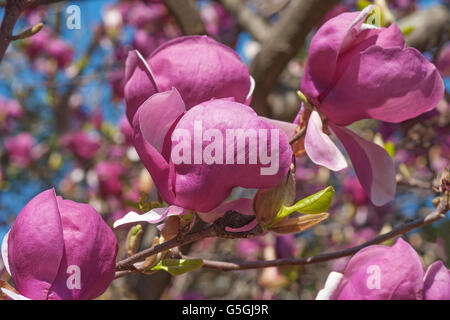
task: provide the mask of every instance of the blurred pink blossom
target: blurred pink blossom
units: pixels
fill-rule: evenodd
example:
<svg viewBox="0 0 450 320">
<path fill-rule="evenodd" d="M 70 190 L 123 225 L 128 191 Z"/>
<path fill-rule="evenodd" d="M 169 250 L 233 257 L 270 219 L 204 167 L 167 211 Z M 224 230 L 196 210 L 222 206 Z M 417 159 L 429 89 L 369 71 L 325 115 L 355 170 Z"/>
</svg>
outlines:
<svg viewBox="0 0 450 320">
<path fill-rule="evenodd" d="M 19 167 L 24 168 L 28 167 L 32 162 L 32 161 L 36 159 L 32 152 L 33 149 L 36 145 L 36 141 L 34 137 L 29 133 L 24 132 L 17 135 L 13 137 L 8 137 L 4 139 L 4 146 L 5 150 L 9 157 L 12 163 Z"/>
</svg>

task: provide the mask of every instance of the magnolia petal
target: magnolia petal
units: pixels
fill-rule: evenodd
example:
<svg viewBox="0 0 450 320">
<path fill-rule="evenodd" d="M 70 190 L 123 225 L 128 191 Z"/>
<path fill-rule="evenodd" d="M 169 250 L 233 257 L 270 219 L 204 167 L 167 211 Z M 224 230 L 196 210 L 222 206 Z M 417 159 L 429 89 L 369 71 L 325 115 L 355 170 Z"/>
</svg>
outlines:
<svg viewBox="0 0 450 320">
<path fill-rule="evenodd" d="M 3 288 L 1 288 L 2 292 L 6 295 L 13 300 L 32 300 L 22 295 L 16 293 L 7 289 Z"/>
<path fill-rule="evenodd" d="M 297 233 L 301 232 L 308 229 L 321 222 L 329 217 L 329 213 L 321 213 L 315 214 L 303 215 L 299 217 L 293 218 L 286 218 L 278 222 L 274 225 L 270 227 L 270 230 L 276 233 L 282 234 Z"/>
<path fill-rule="evenodd" d="M 324 166 L 334 171 L 339 171 L 347 167 L 347 161 L 341 152 L 333 142 L 328 135 L 323 132 L 323 126 L 321 118 L 317 111 L 313 111 L 309 119 L 305 140 L 305 149 L 307 154 L 314 163 Z"/>
<path fill-rule="evenodd" d="M 332 85 L 337 66 L 339 55 L 349 47 L 358 33 L 359 26 L 363 23 L 366 16 L 371 12 L 372 8 L 367 8 L 361 12 L 343 13 L 328 21 L 319 28 L 311 42 L 308 56 L 308 60 L 301 86 L 301 90 L 308 98 L 313 105 L 319 105 L 319 96 Z"/>
<path fill-rule="evenodd" d="M 341 273 L 332 271 L 328 276 L 323 289 L 321 289 L 317 295 L 315 300 L 330 300 L 334 292 L 335 291 L 344 275 Z"/>
<path fill-rule="evenodd" d="M 381 147 L 360 137 L 348 129 L 331 124 L 331 128 L 341 141 L 348 152 L 357 176 L 364 190 L 375 206 L 383 206 L 394 199 L 396 190 L 395 169 L 393 161 L 389 154 Z"/>
<path fill-rule="evenodd" d="M 126 62 L 125 73 L 125 83 L 124 92 L 125 96 L 126 112 L 129 122 L 132 123 L 135 114 L 140 105 L 146 101 L 150 96 L 159 91 L 155 79 L 147 62 L 137 50 L 134 50 L 129 52 Z"/>
<path fill-rule="evenodd" d="M 390 47 L 385 48 L 375 45 L 353 56 L 345 70 L 338 80 L 321 102 L 320 110 L 326 114 L 330 120 L 339 125 L 346 125 L 361 119 L 372 118 L 388 122 L 398 123 L 415 117 L 436 107 L 444 94 L 444 86 L 443 81 L 436 67 L 430 62 L 417 50 L 413 48 Z"/>
<path fill-rule="evenodd" d="M 151 145 L 159 152 L 162 153 L 164 142 L 169 131 L 172 126 L 177 120 L 186 110 L 184 103 L 177 89 L 172 88 L 172 90 L 155 94 L 145 101 L 140 108 L 139 117 L 140 128 L 144 138 Z"/>
<path fill-rule="evenodd" d="M 198 212 L 199 217 L 206 223 L 212 223 L 223 216 L 226 212 L 231 211 L 235 211 L 240 213 L 244 215 L 254 215 L 253 206 L 253 200 L 246 198 L 241 198 L 234 200 L 225 202 L 209 212 Z"/>
<path fill-rule="evenodd" d="M 175 197 L 169 177 L 169 173 L 170 169 L 168 161 L 163 156 L 163 155 L 150 144 L 144 138 L 140 128 L 140 116 L 136 115 L 133 120 L 133 133 L 132 140 L 136 151 L 145 167 L 149 172 L 154 182 L 159 193 L 164 200 L 169 203 L 173 203 Z M 136 112 L 140 114 L 140 109 Z"/>
<path fill-rule="evenodd" d="M 332 299 L 341 300 L 389 300 L 422 299 L 422 294 L 424 273 L 423 262 L 415 250 L 406 242 L 399 238 L 392 247 L 377 245 L 366 247 L 354 255 L 349 262 L 344 272 L 344 277 L 339 284 L 338 288 L 333 292 Z"/>
<path fill-rule="evenodd" d="M 245 103 L 248 98 L 251 85 L 251 81 L 247 66 L 242 61 L 237 53 L 229 47 L 216 41 L 208 36 L 182 36 L 166 42 L 159 47 L 153 52 L 148 60 L 149 65 L 157 80 L 158 88 L 162 91 L 166 91 L 175 86 L 180 93 L 188 109 L 213 98 L 217 99 L 229 97 L 234 97 L 236 102 Z"/>
<path fill-rule="evenodd" d="M 295 123 L 297 122 L 292 123 L 278 120 L 268 118 L 260 116 L 262 117 L 259 118 L 261 118 L 267 122 L 272 124 L 279 128 L 286 134 L 288 138 L 290 138 L 294 135 L 296 130 L 298 127 L 299 126 Z"/>
<path fill-rule="evenodd" d="M 179 158 L 181 141 L 171 143 L 170 165 L 174 168 L 170 172 L 172 180 L 170 185 L 176 194 L 176 200 L 169 203 L 202 212 L 209 212 L 220 205 L 230 194 L 233 188 L 237 187 L 250 188 L 272 188 L 278 184 L 288 171 L 292 160 L 292 151 L 288 138 L 282 130 L 260 118 L 252 108 L 242 104 L 216 98 L 189 109 L 174 126 L 174 133 L 181 132 L 187 132 L 187 138 L 183 137 L 183 143 L 190 140 L 191 149 L 190 162 Z M 196 142 L 200 136 L 200 132 L 210 135 L 209 140 L 214 139 L 214 144 L 204 140 L 202 144 Z M 250 138 L 242 139 L 242 133 Z M 229 137 L 234 131 L 234 139 Z M 214 157 L 211 152 L 214 146 Z M 234 153 L 229 152 L 233 147 Z"/>
<path fill-rule="evenodd" d="M 424 296 L 425 300 L 450 300 L 450 270 L 446 268 L 442 261 L 436 261 L 428 267 L 427 271 L 424 277 Z"/>
<path fill-rule="evenodd" d="M 3 239 L 1 247 L 1 253 L 4 267 L 8 273 L 10 275 L 11 275 L 8 258 L 8 239 L 9 233 L 10 232 L 6 233 Z"/>
<path fill-rule="evenodd" d="M 242 198 L 234 200 L 225 202 L 220 205 L 213 210 L 209 212 L 204 213 L 200 212 L 197 213 L 202 220 L 207 223 L 212 223 L 223 216 L 229 211 L 235 211 L 241 214 L 246 215 L 255 215 L 253 208 L 253 200 L 246 198 Z M 246 225 L 240 228 L 228 228 L 225 230 L 232 232 L 243 232 L 248 231 L 252 229 L 257 225 L 256 219 Z"/>
<path fill-rule="evenodd" d="M 146 213 L 142 214 L 137 213 L 132 211 L 127 214 L 122 218 L 115 221 L 113 225 L 114 228 L 124 225 L 132 223 L 139 223 L 144 222 L 152 224 L 156 224 L 162 222 L 166 218 L 170 216 L 177 215 L 183 215 L 189 213 L 189 210 L 176 206 L 168 206 L 170 207 L 155 208 Z"/>
<path fill-rule="evenodd" d="M 58 274 L 59 269 L 64 256 L 64 245 L 63 230 L 60 211 L 54 189 L 49 189 L 39 194 L 29 201 L 19 214 L 10 230 L 8 238 L 8 261 L 12 277 L 17 291 L 22 293 L 33 299 L 47 299 L 49 293 Z"/>
<path fill-rule="evenodd" d="M 358 271 L 358 270 L 375 256 L 384 254 L 390 247 L 383 245 L 372 245 L 361 250 L 351 258 L 348 262 L 345 268 L 345 277 L 338 283 L 338 287 L 334 289 L 330 297 L 330 300 L 334 300 L 339 299 L 339 295 L 341 291 L 347 285 L 349 281 Z"/>
</svg>

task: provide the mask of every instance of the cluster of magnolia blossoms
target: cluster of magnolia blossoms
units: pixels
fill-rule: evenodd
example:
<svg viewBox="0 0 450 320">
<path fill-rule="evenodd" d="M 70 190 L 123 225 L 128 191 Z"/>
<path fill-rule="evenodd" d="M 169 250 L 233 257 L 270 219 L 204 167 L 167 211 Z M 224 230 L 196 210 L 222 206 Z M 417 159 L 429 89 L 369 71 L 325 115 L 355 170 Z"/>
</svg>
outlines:
<svg viewBox="0 0 450 320">
<path fill-rule="evenodd" d="M 374 6 L 370 6 L 361 12 L 342 14 L 326 22 L 318 31 L 312 41 L 307 65 L 301 87 L 304 95 L 304 103 L 294 124 L 278 123 L 257 116 L 248 106 L 253 85 L 247 69 L 235 52 L 207 37 L 180 37 L 159 47 L 146 59 L 137 51 L 130 52 L 126 63 L 125 90 L 126 113 L 133 128 L 133 142 L 142 161 L 150 173 L 161 196 L 171 206 L 140 215 L 133 213 L 115 225 L 141 221 L 160 223 L 166 216 L 183 214 L 195 209 L 205 221 L 213 221 L 224 209 L 231 210 L 235 205 L 248 214 L 253 214 L 249 199 L 242 199 L 229 203 L 223 203 L 234 187 L 269 189 L 277 186 L 286 174 L 291 163 L 292 150 L 287 141 L 294 129 L 306 129 L 305 137 L 293 145 L 296 156 L 304 150 L 313 162 L 335 171 L 345 168 L 348 162 L 330 138 L 331 131 L 339 138 L 348 152 L 363 189 L 374 204 L 380 206 L 392 200 L 395 194 L 395 171 L 392 159 L 382 147 L 363 139 L 344 127 L 358 120 L 370 118 L 398 123 L 433 109 L 443 96 L 444 88 L 442 79 L 434 66 L 414 48 L 406 48 L 401 32 L 395 24 L 388 28 L 380 28 L 364 23 Z M 273 136 L 257 137 L 257 143 L 250 143 L 247 134 L 240 146 L 223 138 L 230 129 L 270 131 Z M 255 155 L 261 155 L 261 143 L 265 145 L 265 157 L 277 151 L 275 173 L 265 176 L 261 170 L 267 163 L 257 160 Z M 237 153 L 228 154 L 230 148 Z"/>
<path fill-rule="evenodd" d="M 15 288 L 10 290 L 2 288 L 2 292 L 12 299 L 36 299 L 40 300 L 69 299 L 94 299 L 103 293 L 108 287 L 114 278 L 115 272 L 115 263 L 118 247 L 117 241 L 112 231 L 95 209 L 89 205 L 66 200 L 56 195 L 52 188 L 39 194 L 30 201 L 22 210 L 17 217 L 11 229 L 5 236 L 2 243 L 2 258 L 6 269 L 13 279 Z"/>
<path fill-rule="evenodd" d="M 267 119 L 259 117 L 249 106 L 254 83 L 246 67 L 234 51 L 206 36 L 179 37 L 165 44 L 152 53 L 146 61 L 137 50 L 130 52 L 126 64 L 125 102 L 127 115 L 133 128 L 133 143 L 143 163 L 149 171 L 162 198 L 171 206 L 165 209 L 152 210 L 149 214 L 129 216 L 116 224 L 144 221 L 155 223 L 160 222 L 168 215 L 176 215 L 195 210 L 203 217 L 208 216 L 210 211 L 223 212 L 219 207 L 235 187 L 254 188 L 271 188 L 276 186 L 288 172 L 292 159 L 292 153 L 287 134 Z M 251 211 L 251 199 L 231 203 L 237 206 L 245 205 L 245 212 Z"/>
<path fill-rule="evenodd" d="M 343 274 L 335 272 L 330 273 L 324 288 L 318 294 L 316 299 L 323 300 L 329 299 L 336 300 L 450 300 L 450 272 L 441 261 L 437 261 L 430 265 L 425 273 L 422 260 L 413 248 L 406 242 L 399 238 L 395 244 L 391 247 L 380 245 L 374 245 L 363 249 L 353 256 L 347 265 Z"/>
<path fill-rule="evenodd" d="M 124 91 L 127 117 L 131 127 L 131 139 L 143 163 L 150 173 L 161 197 L 170 205 L 166 208 L 157 208 L 141 215 L 130 213 L 114 225 L 140 222 L 159 223 L 169 216 L 185 214 L 193 210 L 206 222 L 211 222 L 231 210 L 250 216 L 261 208 L 269 210 L 267 223 L 274 219 L 272 209 L 291 201 L 293 151 L 288 141 L 295 129 L 306 129 L 306 136 L 293 147 L 296 154 L 304 149 L 314 163 L 336 170 L 343 169 L 348 163 L 329 137 L 331 130 L 341 140 L 349 154 L 358 177 L 367 195 L 375 205 L 382 205 L 393 199 L 395 191 L 395 173 L 392 161 L 384 149 L 359 137 L 345 127 L 355 121 L 370 118 L 392 122 L 399 122 L 419 115 L 434 108 L 443 95 L 443 83 L 436 68 L 414 49 L 406 48 L 400 30 L 394 25 L 388 28 L 375 28 L 364 23 L 371 7 L 360 13 L 345 13 L 326 22 L 317 33 L 312 42 L 302 87 L 305 102 L 295 124 L 284 124 L 260 117 L 249 107 L 254 84 L 246 67 L 234 51 L 206 36 L 180 37 L 159 47 L 146 59 L 137 51 L 130 52 L 126 63 Z M 98 297 L 114 278 L 117 243 L 112 232 L 93 208 L 57 197 L 52 189 L 38 195 L 22 210 L 2 245 L 2 254 L 5 266 L 13 278 L 17 292 L 1 289 L 12 297 L 24 297 L 34 299 L 89 299 Z M 444 297 L 448 286 L 448 271 L 437 262 L 429 270 L 425 279 L 415 284 L 413 298 L 432 296 L 434 291 Z M 336 297 L 348 298 L 364 281 L 354 275 L 369 262 L 365 250 L 354 257 L 339 285 Z M 377 265 L 383 274 L 397 271 L 409 249 L 400 241 L 396 246 L 371 249 L 380 254 L 400 251 L 400 257 L 381 257 Z M 100 177 L 103 192 L 110 194 L 119 193 L 122 168 L 102 165 L 96 168 L 102 177 L 106 170 L 111 183 Z M 235 187 L 260 189 L 255 198 L 262 200 L 242 199 L 225 202 Z M 374 298 L 389 298 L 401 285 L 409 286 L 409 278 L 400 277 L 387 286 L 388 294 L 378 294 Z M 97 151 L 98 145 L 93 143 L 77 155 L 81 158 L 88 158 Z M 424 267 L 416 262 L 411 268 L 411 274 L 420 275 Z M 364 293 L 353 297 L 372 298 Z M 72 139 L 67 138 L 67 146 L 71 148 Z M 371 286 L 383 287 L 375 281 Z"/>
</svg>

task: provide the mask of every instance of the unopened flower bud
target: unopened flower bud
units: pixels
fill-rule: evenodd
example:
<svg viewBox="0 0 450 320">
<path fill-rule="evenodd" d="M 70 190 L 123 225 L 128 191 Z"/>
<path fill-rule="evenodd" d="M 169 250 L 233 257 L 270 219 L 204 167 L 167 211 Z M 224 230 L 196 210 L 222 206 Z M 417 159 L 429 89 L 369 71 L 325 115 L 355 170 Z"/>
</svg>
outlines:
<svg viewBox="0 0 450 320">
<path fill-rule="evenodd" d="M 287 218 L 282 220 L 278 222 L 269 229 L 276 233 L 282 234 L 297 233 L 306 230 L 328 218 L 329 214 L 327 213 L 320 213 L 322 214 L 317 214 L 303 215 L 299 217 L 295 218 Z"/>
<path fill-rule="evenodd" d="M 293 204 L 295 199 L 295 173 L 292 168 L 287 176 L 274 188 L 270 189 L 259 189 L 255 196 L 253 204 L 257 219 L 262 226 L 270 224 L 275 218 L 278 212 L 282 206 L 289 206 Z"/>
<path fill-rule="evenodd" d="M 137 251 L 139 247 L 143 232 L 142 226 L 138 224 L 138 225 L 133 226 L 129 231 L 127 237 L 126 244 L 127 242 L 127 254 L 130 256 L 134 255 Z"/>
<path fill-rule="evenodd" d="M 106 290 L 114 278 L 115 272 L 115 263 L 118 247 L 117 241 L 112 231 L 100 215 L 92 206 L 63 199 L 55 194 L 54 190 L 50 189 L 39 194 L 35 197 L 22 209 L 9 232 L 5 237 L 2 244 L 2 256 L 6 269 L 10 273 L 17 291 L 20 295 L 30 299 L 39 300 L 80 300 L 93 299 L 99 296 Z"/>
</svg>

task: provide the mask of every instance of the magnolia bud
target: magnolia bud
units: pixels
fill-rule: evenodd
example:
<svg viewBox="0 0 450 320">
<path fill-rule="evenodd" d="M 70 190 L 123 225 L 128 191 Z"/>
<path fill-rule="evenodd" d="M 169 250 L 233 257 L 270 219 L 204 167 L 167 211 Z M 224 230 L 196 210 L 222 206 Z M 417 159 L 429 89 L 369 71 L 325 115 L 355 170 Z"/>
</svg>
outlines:
<svg viewBox="0 0 450 320">
<path fill-rule="evenodd" d="M 128 233 L 126 242 L 127 246 L 127 254 L 130 256 L 134 255 L 137 251 L 138 250 L 143 233 L 143 230 L 141 225 L 135 225 L 130 229 Z"/>
<path fill-rule="evenodd" d="M 35 300 L 47 299 L 51 300 L 56 299 L 94 299 L 103 293 L 108 287 L 114 278 L 115 272 L 115 263 L 118 247 L 117 241 L 112 231 L 100 215 L 92 206 L 63 199 L 55 194 L 54 190 L 50 189 L 37 195 L 22 209 L 2 244 L 2 257 L 15 284 L 15 288 L 19 293 L 27 298 Z"/>
<path fill-rule="evenodd" d="M 134 267 L 142 272 L 142 273 L 149 274 L 155 273 L 158 270 L 150 270 L 155 266 L 163 259 L 168 255 L 169 251 L 165 251 L 163 252 L 159 252 L 158 254 L 147 257 L 143 262 L 139 262 L 134 264 Z M 165 241 L 164 237 L 155 237 L 152 246 L 154 247 L 158 245 L 163 243 Z"/>
<path fill-rule="evenodd" d="M 284 219 L 280 221 L 270 228 L 271 231 L 281 234 L 298 233 L 310 228 L 315 225 L 328 218 L 329 214 L 327 213 L 323 213 L 319 214 L 315 214 L 305 215 L 295 218 L 290 218 Z"/>
<path fill-rule="evenodd" d="M 166 240 L 170 240 L 176 237 L 180 229 L 180 217 L 176 216 L 172 216 L 168 218 L 164 224 L 164 225 L 161 230 L 161 234 Z"/>
<path fill-rule="evenodd" d="M 255 196 L 253 204 L 258 222 L 263 226 L 270 224 L 275 218 L 282 205 L 289 206 L 293 204 L 295 199 L 295 172 L 292 166 L 289 174 L 275 187 L 271 189 L 259 189 Z"/>
</svg>

